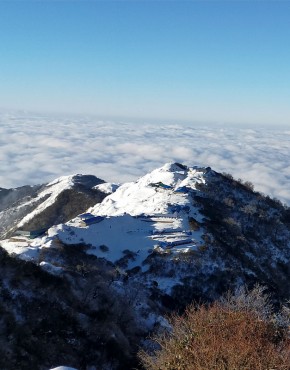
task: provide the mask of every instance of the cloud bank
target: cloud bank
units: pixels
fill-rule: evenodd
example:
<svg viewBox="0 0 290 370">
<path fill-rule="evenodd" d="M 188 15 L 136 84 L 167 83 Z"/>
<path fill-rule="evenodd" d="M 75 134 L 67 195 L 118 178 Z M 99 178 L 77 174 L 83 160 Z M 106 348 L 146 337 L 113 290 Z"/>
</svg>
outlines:
<svg viewBox="0 0 290 370">
<path fill-rule="evenodd" d="M 37 184 L 50 181 L 59 176 L 75 173 L 93 174 L 107 181 L 119 182 L 132 181 L 166 162 L 177 161 L 189 165 L 211 166 L 215 171 L 231 173 L 234 177 L 253 182 L 255 189 L 280 199 L 290 205 L 290 189 L 289 185 L 290 175 L 290 130 L 262 128 L 253 129 L 232 127 L 212 126 L 203 127 L 195 125 L 138 123 L 103 121 L 91 118 L 60 118 L 20 114 L 0 113 L 0 187 L 10 188 L 28 184 Z"/>
</svg>

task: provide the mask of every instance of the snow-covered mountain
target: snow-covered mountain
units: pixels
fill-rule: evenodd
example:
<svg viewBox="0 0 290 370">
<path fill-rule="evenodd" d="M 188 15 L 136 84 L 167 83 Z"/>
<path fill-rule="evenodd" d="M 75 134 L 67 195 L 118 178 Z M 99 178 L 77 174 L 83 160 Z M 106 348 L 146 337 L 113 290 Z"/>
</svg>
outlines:
<svg viewBox="0 0 290 370">
<path fill-rule="evenodd" d="M 12 235 L 17 229 L 29 231 L 34 230 L 46 229 L 55 224 L 67 221 L 89 207 L 101 201 L 104 197 L 107 194 L 96 187 L 105 182 L 91 175 L 73 175 L 59 178 L 50 183 L 45 185 L 29 186 L 13 189 L 0 189 L 0 237 L 3 238 Z"/>
<path fill-rule="evenodd" d="M 278 279 L 285 279 L 283 271 L 288 272 L 290 252 L 289 243 L 289 226 L 287 222 L 287 210 L 279 203 L 252 191 L 252 187 L 247 183 L 239 183 L 231 178 L 217 173 L 209 168 L 189 167 L 176 163 L 170 163 L 147 174 L 134 182 L 121 185 L 100 202 L 88 208 L 82 199 L 82 210 L 79 204 L 78 194 L 74 193 L 73 202 L 66 196 L 64 202 L 57 201 L 57 207 L 67 216 L 67 208 L 80 214 L 64 223 L 59 216 L 47 221 L 46 213 L 56 204 L 55 200 L 81 182 L 95 186 L 92 191 L 96 191 L 96 178 L 76 176 L 61 178 L 47 185 L 34 200 L 38 205 L 17 224 L 17 228 L 25 228 L 34 229 L 38 226 L 47 228 L 46 235 L 30 240 L 26 238 L 13 238 L 0 243 L 8 252 L 17 254 L 21 258 L 31 260 L 55 271 L 59 271 L 59 261 L 49 257 L 49 250 L 58 248 L 59 244 L 84 246 L 87 254 L 105 259 L 122 268 L 125 273 L 132 270 L 146 278 L 153 272 L 154 278 L 160 288 L 165 292 L 171 294 L 173 288 L 178 289 L 184 285 L 183 279 L 190 279 L 192 284 L 200 279 L 210 280 L 215 275 L 232 276 L 233 284 L 248 283 L 257 279 L 279 286 Z M 200 287 L 196 293 L 204 294 L 206 290 L 212 289 L 214 294 L 222 279 L 218 279 L 210 288 Z M 156 265 L 162 261 L 163 267 L 156 270 Z M 168 269 L 172 276 L 168 279 Z M 98 191 L 98 200 L 102 197 Z M 52 223 L 57 224 L 48 228 Z M 279 291 L 286 291 L 280 287 Z"/>
<path fill-rule="evenodd" d="M 15 243 L 15 252 L 25 258 L 37 258 L 43 248 L 51 248 L 60 241 L 66 244 L 84 244 L 90 246 L 87 252 L 114 262 L 124 258 L 124 251 L 129 251 L 135 255 L 126 267 L 130 268 L 141 266 L 143 262 L 154 249 L 160 253 L 166 253 L 170 250 L 171 254 L 186 253 L 196 250 L 203 244 L 202 236 L 204 231 L 199 226 L 197 231 L 195 224 L 202 221 L 202 217 L 199 211 L 199 206 L 195 204 L 192 196 L 197 190 L 196 186 L 206 182 L 206 174 L 211 170 L 204 168 L 188 168 L 179 164 L 168 164 L 144 176 L 134 183 L 126 183 L 121 186 L 113 193 L 105 198 L 101 203 L 97 203 L 84 214 L 72 219 L 65 223 L 53 226 L 47 230 L 47 236 L 35 239 L 26 246 L 30 250 L 21 249 L 19 243 L 23 246 L 27 242 L 15 238 L 3 244 L 8 250 L 12 250 Z M 18 228 L 36 229 L 36 225 L 45 227 L 44 223 L 40 224 L 39 220 L 52 206 L 63 192 L 73 187 L 76 181 L 76 177 L 63 177 L 47 185 L 34 200 L 35 204 L 39 199 L 44 199 L 33 211 L 29 213 L 17 224 Z M 96 187 L 100 189 L 101 184 Z"/>
<path fill-rule="evenodd" d="M 145 175 L 134 182 L 118 185 L 105 183 L 95 177 L 78 175 L 60 178 L 45 186 L 33 188 L 31 199 L 21 198 L 0 213 L 0 218 L 15 213 L 9 237 L 0 241 L 0 245 L 12 258 L 2 252 L 7 276 L 13 276 L 14 260 L 18 261 L 17 271 L 23 271 L 24 281 L 20 287 L 14 287 L 13 279 L 5 282 L 6 286 L 19 297 L 24 297 L 26 286 L 38 285 L 35 281 L 25 284 L 26 275 L 33 279 L 38 275 L 54 280 L 51 299 L 61 312 L 71 312 L 76 323 L 86 334 L 80 341 L 72 329 L 68 330 L 63 338 L 56 331 L 53 338 L 56 342 L 60 340 L 65 348 L 67 340 L 74 344 L 75 351 L 66 350 L 70 364 L 77 368 L 80 366 L 79 357 L 89 345 L 94 349 L 86 359 L 86 366 L 102 363 L 102 368 L 127 369 L 134 367 L 131 352 L 150 331 L 158 330 L 167 325 L 164 314 L 176 309 L 181 310 L 194 299 L 209 301 L 217 298 L 226 291 L 245 285 L 250 287 L 257 283 L 266 285 L 278 304 L 290 298 L 290 210 L 279 201 L 254 191 L 252 184 L 234 180 L 230 175 L 218 173 L 208 167 L 189 167 L 176 163 L 169 163 Z M 14 230 L 34 231 L 38 228 L 43 228 L 43 235 L 13 235 Z M 45 370 L 56 365 L 53 348 Z M 23 317 L 22 303 L 15 314 Z M 41 302 L 49 302 L 44 289 Z M 29 293 L 33 302 L 38 299 L 35 292 Z M 125 353 L 121 360 L 116 354 L 121 352 Z M 119 350 L 110 353 L 111 346 Z M 28 267 L 34 273 L 28 274 Z"/>
</svg>

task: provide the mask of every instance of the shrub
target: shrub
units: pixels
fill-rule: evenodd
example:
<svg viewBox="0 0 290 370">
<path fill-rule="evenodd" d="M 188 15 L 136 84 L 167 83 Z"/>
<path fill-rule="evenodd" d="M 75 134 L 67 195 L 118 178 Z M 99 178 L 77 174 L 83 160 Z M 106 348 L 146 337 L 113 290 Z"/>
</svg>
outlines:
<svg viewBox="0 0 290 370">
<path fill-rule="evenodd" d="M 224 172 L 221 174 L 228 179 L 230 180 L 234 180 L 233 176 L 231 174 Z"/>
<path fill-rule="evenodd" d="M 290 366 L 290 346 L 287 328 L 279 326 L 275 317 L 271 312 L 271 308 L 268 304 L 267 296 L 263 295 L 263 289 L 256 288 L 251 292 L 242 291 L 236 296 L 229 295 L 221 301 L 212 304 L 208 306 L 202 305 L 190 305 L 183 316 L 174 315 L 171 319 L 172 331 L 155 338 L 160 348 L 152 355 L 143 351 L 138 354 L 145 369 L 149 370 L 209 370 L 213 369 L 220 370 L 268 370 L 272 369 L 289 370 Z"/>
<path fill-rule="evenodd" d="M 200 230 L 200 226 L 197 220 L 196 220 L 192 217 L 190 217 L 188 218 L 190 230 L 196 231 Z"/>
<path fill-rule="evenodd" d="M 103 253 L 104 251 L 104 253 L 109 251 L 109 247 L 105 245 L 100 245 L 99 248 Z"/>
<path fill-rule="evenodd" d="M 254 191 L 254 184 L 249 181 L 245 181 L 243 184 L 248 190 L 253 191 Z"/>
</svg>

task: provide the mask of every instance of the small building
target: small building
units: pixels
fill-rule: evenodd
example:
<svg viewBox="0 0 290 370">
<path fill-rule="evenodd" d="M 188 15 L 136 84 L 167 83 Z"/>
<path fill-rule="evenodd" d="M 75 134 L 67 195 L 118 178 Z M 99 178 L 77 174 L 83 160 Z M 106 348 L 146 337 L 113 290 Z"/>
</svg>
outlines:
<svg viewBox="0 0 290 370">
<path fill-rule="evenodd" d="M 83 219 L 80 223 L 81 226 L 87 226 L 98 223 L 104 220 L 104 217 L 100 216 L 94 216 L 90 215 L 93 217 Z"/>
<path fill-rule="evenodd" d="M 9 239 L 9 243 L 10 242 L 25 243 L 28 244 L 27 238 L 25 237 L 17 236 L 13 236 Z"/>
<path fill-rule="evenodd" d="M 181 239 L 183 240 L 170 241 L 172 242 L 166 241 L 161 241 L 159 244 L 160 247 L 165 248 L 171 248 L 177 246 L 185 245 L 186 244 L 190 244 L 192 241 L 192 239 Z"/>
<path fill-rule="evenodd" d="M 171 247 L 176 246 L 187 244 L 188 244 L 192 242 L 192 239 L 185 239 L 181 240 L 170 242 L 170 245 Z"/>
<path fill-rule="evenodd" d="M 31 239 L 41 236 L 45 234 L 47 230 L 48 229 L 45 228 L 41 229 L 30 231 L 30 235 L 29 238 Z"/>
<path fill-rule="evenodd" d="M 15 232 L 15 236 L 20 236 L 25 237 L 31 239 L 35 239 L 33 238 L 39 237 L 45 234 L 47 230 L 47 228 L 41 228 L 43 229 L 29 230 L 18 230 Z"/>
<path fill-rule="evenodd" d="M 83 220 L 89 219 L 95 216 L 90 213 L 85 213 L 78 216 L 81 220 Z"/>
<path fill-rule="evenodd" d="M 27 237 L 27 239 L 30 235 L 30 232 L 28 231 L 22 230 L 18 230 L 14 232 L 13 238 L 14 236 Z"/>
</svg>

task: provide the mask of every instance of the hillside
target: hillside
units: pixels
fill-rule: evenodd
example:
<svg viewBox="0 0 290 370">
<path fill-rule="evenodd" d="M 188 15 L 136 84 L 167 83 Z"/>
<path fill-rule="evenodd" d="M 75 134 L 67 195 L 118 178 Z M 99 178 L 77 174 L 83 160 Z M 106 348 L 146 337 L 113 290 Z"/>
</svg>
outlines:
<svg viewBox="0 0 290 370">
<path fill-rule="evenodd" d="M 277 306 L 290 298 L 290 247 L 290 210 L 278 201 L 254 191 L 252 184 L 234 180 L 230 175 L 217 173 L 210 168 L 189 167 L 176 163 L 170 163 L 147 174 L 136 181 L 118 186 L 107 184 L 96 178 L 80 176 L 64 177 L 42 187 L 32 188 L 33 200 L 29 200 L 20 197 L 0 213 L 5 220 L 5 212 L 15 213 L 11 227 L 5 229 L 4 237 L 0 244 L 2 248 L 2 264 L 7 270 L 2 276 L 2 288 L 10 298 L 1 309 L 7 314 L 14 306 L 13 319 L 21 329 L 29 324 L 33 329 L 30 335 L 36 339 L 42 324 L 35 326 L 40 312 L 32 319 L 25 315 L 26 306 L 30 304 L 48 308 L 52 299 L 57 308 L 52 310 L 60 321 L 62 315 L 69 312 L 71 322 L 66 322 L 64 338 L 48 317 L 45 332 L 51 330 L 54 342 L 63 343 L 65 357 L 42 353 L 36 358 L 34 368 L 45 369 L 65 363 L 82 370 L 101 362 L 103 369 L 127 369 L 136 366 L 135 359 L 136 345 L 140 344 L 149 332 L 160 330 L 168 325 L 164 315 L 175 310 L 182 311 L 187 304 L 194 300 L 212 301 L 229 289 L 235 289 L 243 285 L 254 286 L 257 282 L 267 286 Z M 16 230 L 33 230 L 44 227 L 45 233 L 32 239 L 26 236 L 12 236 Z M 22 368 L 28 368 L 30 352 L 34 350 L 30 342 L 24 356 Z M 124 353 L 121 359 L 115 350 L 111 354 L 112 347 Z M 43 346 L 49 339 L 44 334 L 41 340 Z M 72 350 L 66 347 L 66 341 L 73 343 Z M 16 267 L 23 272 L 16 278 Z M 92 348 L 84 355 L 84 346 Z M 88 338 L 82 337 L 84 331 L 88 331 Z M 21 212 L 29 204 L 27 213 Z M 30 287 L 37 287 L 39 293 Z M 51 353 L 55 350 L 52 344 Z"/>
<path fill-rule="evenodd" d="M 65 176 L 55 180 L 49 184 L 33 186 L 25 186 L 13 189 L 0 189 L 0 234 L 1 238 L 5 238 L 14 234 L 16 230 L 21 229 L 29 231 L 31 230 L 46 229 L 58 223 L 65 222 L 85 210 L 90 206 L 99 202 L 105 197 L 105 193 L 95 187 L 105 182 L 93 176 L 87 175 L 75 175 L 71 176 Z"/>
</svg>

